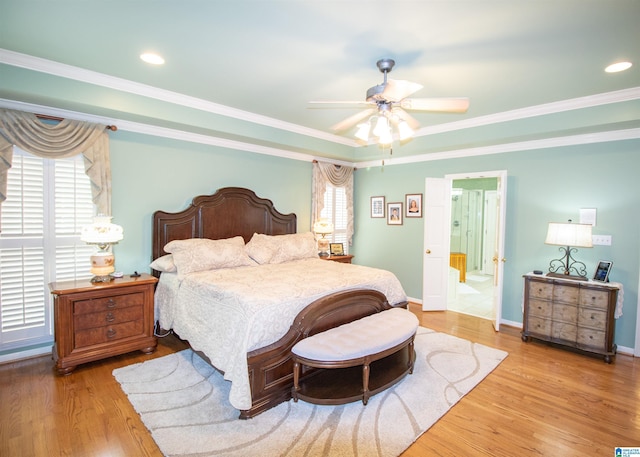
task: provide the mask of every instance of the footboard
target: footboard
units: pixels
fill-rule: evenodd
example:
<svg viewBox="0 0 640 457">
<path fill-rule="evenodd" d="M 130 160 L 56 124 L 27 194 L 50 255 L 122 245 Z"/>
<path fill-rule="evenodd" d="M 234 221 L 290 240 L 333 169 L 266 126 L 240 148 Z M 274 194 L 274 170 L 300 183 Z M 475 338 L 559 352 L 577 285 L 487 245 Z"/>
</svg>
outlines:
<svg viewBox="0 0 640 457">
<path fill-rule="evenodd" d="M 336 293 L 323 297 L 310 304 L 298 314 L 289 331 L 278 341 L 268 346 L 252 351 L 247 355 L 252 397 L 252 409 L 240 411 L 240 418 L 247 419 L 291 398 L 291 389 L 293 385 L 293 363 L 291 357 L 291 348 L 300 340 L 307 337 L 392 307 L 382 293 L 372 290 L 352 290 Z M 397 306 L 407 307 L 407 302 Z"/>
</svg>

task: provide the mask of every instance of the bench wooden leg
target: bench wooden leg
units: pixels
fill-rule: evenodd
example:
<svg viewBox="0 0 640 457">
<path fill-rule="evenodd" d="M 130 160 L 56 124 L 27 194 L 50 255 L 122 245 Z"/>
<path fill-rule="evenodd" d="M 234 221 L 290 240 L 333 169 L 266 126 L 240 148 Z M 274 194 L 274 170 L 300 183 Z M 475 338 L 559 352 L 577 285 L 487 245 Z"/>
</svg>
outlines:
<svg viewBox="0 0 640 457">
<path fill-rule="evenodd" d="M 415 363 L 415 356 L 416 356 L 414 348 L 414 340 L 412 339 L 409 344 L 408 346 L 409 352 L 409 374 L 413 374 L 414 367 Z"/>
<path fill-rule="evenodd" d="M 363 373 L 362 371 L 363 379 L 363 403 L 365 406 L 368 402 L 369 396 L 369 379 L 370 369 L 369 364 L 370 363 L 366 362 L 363 365 Z"/>
<path fill-rule="evenodd" d="M 296 361 L 294 362 L 293 371 L 294 385 L 292 391 L 292 395 L 294 402 L 298 402 L 298 396 L 297 394 L 300 388 L 299 387 L 300 364 L 300 363 Z"/>
</svg>

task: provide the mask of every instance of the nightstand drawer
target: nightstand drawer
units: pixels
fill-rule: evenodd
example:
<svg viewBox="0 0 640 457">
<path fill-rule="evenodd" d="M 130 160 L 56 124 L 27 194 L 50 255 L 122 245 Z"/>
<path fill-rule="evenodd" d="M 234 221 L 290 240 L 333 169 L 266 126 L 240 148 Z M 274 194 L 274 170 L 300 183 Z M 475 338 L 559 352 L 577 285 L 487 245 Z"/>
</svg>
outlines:
<svg viewBox="0 0 640 457">
<path fill-rule="evenodd" d="M 85 314 L 116 309 L 131 306 L 142 306 L 144 302 L 144 294 L 141 292 L 137 293 L 114 295 L 107 297 L 100 297 L 93 299 L 74 301 L 74 314 Z"/>
<path fill-rule="evenodd" d="M 75 347 L 80 348 L 93 345 L 115 341 L 125 338 L 144 334 L 144 326 L 142 320 L 137 320 L 124 323 L 78 331 L 75 334 Z"/>
<path fill-rule="evenodd" d="M 551 317 L 552 312 L 551 303 L 547 301 L 536 299 L 530 299 L 529 314 L 533 316 L 544 317 L 546 318 Z"/>
<path fill-rule="evenodd" d="M 587 289 L 585 290 L 581 290 L 580 297 L 580 304 L 583 306 L 587 306 L 604 310 L 608 309 L 609 297 L 609 292 L 605 291 L 600 291 Z"/>
<path fill-rule="evenodd" d="M 143 309 L 142 304 L 138 306 L 132 306 L 125 308 L 99 312 L 95 313 L 88 313 L 77 315 L 74 318 L 75 327 L 76 331 L 90 328 L 101 327 L 108 325 L 112 325 L 130 321 L 139 320 L 143 319 Z"/>
</svg>

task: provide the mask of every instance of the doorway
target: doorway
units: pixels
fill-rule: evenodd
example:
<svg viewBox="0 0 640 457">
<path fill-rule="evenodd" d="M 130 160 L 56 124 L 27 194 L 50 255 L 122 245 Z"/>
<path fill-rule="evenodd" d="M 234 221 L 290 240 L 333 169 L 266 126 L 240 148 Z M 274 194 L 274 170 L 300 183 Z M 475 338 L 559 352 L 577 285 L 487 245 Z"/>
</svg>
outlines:
<svg viewBox="0 0 640 457">
<path fill-rule="evenodd" d="M 423 294 L 422 307 L 423 311 L 435 311 L 448 309 L 448 297 L 456 293 L 461 282 L 461 274 L 467 275 L 466 252 L 459 256 L 451 256 L 451 229 L 452 221 L 451 214 L 453 182 L 457 180 L 468 180 L 492 178 L 496 184 L 495 197 L 485 201 L 484 205 L 492 205 L 493 209 L 482 209 L 487 219 L 492 218 L 495 225 L 495 236 L 489 237 L 485 235 L 476 238 L 485 240 L 480 248 L 474 245 L 475 251 L 481 250 L 482 274 L 490 278 L 484 281 L 492 290 L 491 320 L 496 331 L 498 331 L 501 318 L 504 262 L 504 246 L 507 184 L 507 171 L 501 170 L 487 172 L 447 175 L 443 178 L 426 178 L 425 183 L 424 214 L 429 216 L 424 228 L 423 279 Z M 448 275 L 456 273 L 451 266 L 455 262 L 463 262 L 463 266 L 457 268 L 457 280 L 450 281 Z M 449 289 L 452 284 L 456 287 L 453 291 Z M 482 231 L 487 224 L 483 222 Z M 487 241 L 493 237 L 493 243 Z M 485 196 L 492 195 L 485 191 Z M 467 183 L 475 184 L 471 180 Z M 488 191 L 494 189 L 482 189 Z"/>
<path fill-rule="evenodd" d="M 493 259 L 495 252 L 496 228 L 497 178 L 479 178 L 457 179 L 452 181 L 450 235 L 450 269 L 447 304 L 448 309 L 454 311 L 486 319 L 493 319 L 494 287 L 494 270 Z"/>
</svg>

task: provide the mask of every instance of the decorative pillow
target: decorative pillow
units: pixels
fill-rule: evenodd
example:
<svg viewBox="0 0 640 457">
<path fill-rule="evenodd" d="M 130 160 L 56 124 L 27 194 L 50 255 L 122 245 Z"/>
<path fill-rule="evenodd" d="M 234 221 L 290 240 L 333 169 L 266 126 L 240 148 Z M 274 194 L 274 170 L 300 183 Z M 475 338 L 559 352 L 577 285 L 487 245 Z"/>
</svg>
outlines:
<svg viewBox="0 0 640 457">
<path fill-rule="evenodd" d="M 318 253 L 315 238 L 312 232 L 282 235 L 274 235 L 254 234 L 246 246 L 246 251 L 251 258 L 260 264 L 274 263 L 280 263 L 307 258 L 317 258 Z"/>
<path fill-rule="evenodd" d="M 155 270 L 162 272 L 176 272 L 177 268 L 174 262 L 173 256 L 172 254 L 168 254 L 155 259 L 150 265 L 150 267 Z"/>
<path fill-rule="evenodd" d="M 244 239 L 240 236 L 219 240 L 201 239 L 173 240 L 164 247 L 165 251 L 171 253 L 179 275 L 185 275 L 194 272 L 242 266 L 249 266 L 255 264 L 248 256 L 244 248 Z"/>
</svg>

